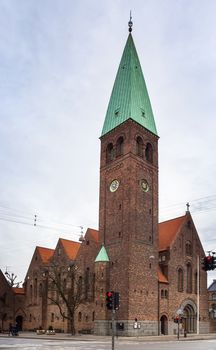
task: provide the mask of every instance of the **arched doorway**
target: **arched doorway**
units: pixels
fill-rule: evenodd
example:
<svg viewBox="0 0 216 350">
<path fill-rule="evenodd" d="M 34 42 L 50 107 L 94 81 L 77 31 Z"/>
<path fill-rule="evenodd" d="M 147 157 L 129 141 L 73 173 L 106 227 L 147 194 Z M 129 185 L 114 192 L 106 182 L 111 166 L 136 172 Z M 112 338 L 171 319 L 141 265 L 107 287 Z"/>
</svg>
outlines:
<svg viewBox="0 0 216 350">
<path fill-rule="evenodd" d="M 166 335 L 168 334 L 168 320 L 166 315 L 162 315 L 160 319 L 160 328 L 161 334 Z"/>
<path fill-rule="evenodd" d="M 197 324 L 196 314 L 192 305 L 188 304 L 184 307 L 183 322 L 184 329 L 185 329 L 187 333 L 195 333 L 196 331 L 196 322 Z"/>
<path fill-rule="evenodd" d="M 19 315 L 16 317 L 16 324 L 18 331 L 22 331 L 23 325 L 23 316 Z"/>
</svg>

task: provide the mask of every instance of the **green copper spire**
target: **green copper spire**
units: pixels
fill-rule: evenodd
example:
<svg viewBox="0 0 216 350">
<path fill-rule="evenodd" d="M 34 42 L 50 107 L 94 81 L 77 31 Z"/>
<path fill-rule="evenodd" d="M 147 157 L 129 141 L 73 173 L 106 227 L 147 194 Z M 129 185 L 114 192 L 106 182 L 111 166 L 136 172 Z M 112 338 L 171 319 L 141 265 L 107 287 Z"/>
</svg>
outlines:
<svg viewBox="0 0 216 350">
<path fill-rule="evenodd" d="M 102 136 L 109 132 L 113 129 L 127 120 L 132 119 L 157 136 L 157 132 L 153 114 L 146 86 L 141 67 L 132 36 L 130 32 L 125 46 L 114 84 L 106 115 L 102 132 Z M 132 29 L 132 23 L 130 18 L 130 24 L 129 29 Z"/>
<path fill-rule="evenodd" d="M 109 258 L 107 254 L 106 250 L 104 246 L 102 246 L 95 260 L 95 262 L 109 262 Z"/>
</svg>

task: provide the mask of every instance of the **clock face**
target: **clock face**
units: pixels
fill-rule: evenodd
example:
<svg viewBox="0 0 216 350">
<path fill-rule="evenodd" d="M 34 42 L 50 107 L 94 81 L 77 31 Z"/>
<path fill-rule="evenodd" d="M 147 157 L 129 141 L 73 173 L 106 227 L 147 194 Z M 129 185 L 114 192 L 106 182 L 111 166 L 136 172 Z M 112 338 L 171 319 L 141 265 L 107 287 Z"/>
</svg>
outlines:
<svg viewBox="0 0 216 350">
<path fill-rule="evenodd" d="M 149 190 L 149 185 L 147 181 L 148 180 L 142 180 L 141 183 L 141 187 L 144 192 L 148 192 Z"/>
<path fill-rule="evenodd" d="M 112 181 L 109 188 L 111 192 L 114 192 L 118 189 L 119 185 L 119 181 L 115 179 L 115 180 Z"/>
</svg>

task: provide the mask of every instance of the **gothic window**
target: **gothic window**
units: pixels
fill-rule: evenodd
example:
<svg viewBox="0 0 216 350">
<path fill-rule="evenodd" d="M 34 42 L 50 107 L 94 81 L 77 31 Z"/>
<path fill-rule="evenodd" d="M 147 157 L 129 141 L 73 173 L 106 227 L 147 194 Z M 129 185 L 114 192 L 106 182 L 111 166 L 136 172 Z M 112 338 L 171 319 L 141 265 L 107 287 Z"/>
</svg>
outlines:
<svg viewBox="0 0 216 350">
<path fill-rule="evenodd" d="M 95 298 L 95 274 L 93 274 L 92 287 L 92 297 L 94 301 Z"/>
<path fill-rule="evenodd" d="M 178 271 L 178 292 L 182 292 L 183 290 L 183 272 L 182 268 L 179 268 Z"/>
<path fill-rule="evenodd" d="M 85 272 L 85 299 L 87 300 L 89 298 L 89 294 L 90 280 L 90 271 L 88 267 Z"/>
<path fill-rule="evenodd" d="M 143 152 L 144 144 L 142 139 L 139 135 L 136 139 L 136 154 L 141 157 L 143 157 Z"/>
<path fill-rule="evenodd" d="M 122 155 L 123 153 L 123 146 L 124 140 L 122 136 L 118 138 L 116 145 L 116 157 L 118 157 Z"/>
<path fill-rule="evenodd" d="M 66 289 L 66 284 L 67 286 L 66 278 L 64 278 L 63 281 L 63 290 L 65 293 Z"/>
<path fill-rule="evenodd" d="M 113 160 L 114 158 L 114 148 L 112 143 L 109 143 L 106 150 L 106 161 L 109 162 Z"/>
<path fill-rule="evenodd" d="M 78 314 L 78 322 L 81 322 L 82 320 L 82 313 L 80 311 Z"/>
<path fill-rule="evenodd" d="M 192 256 L 192 245 L 190 241 L 187 241 L 186 244 L 185 248 L 186 250 L 186 255 L 188 256 Z"/>
<path fill-rule="evenodd" d="M 95 312 L 93 310 L 92 315 L 92 321 L 96 320 L 95 319 Z"/>
<path fill-rule="evenodd" d="M 35 278 L 34 283 L 34 297 L 37 298 L 37 278 Z"/>
<path fill-rule="evenodd" d="M 168 298 L 168 290 L 165 290 L 164 296 L 167 300 Z"/>
<path fill-rule="evenodd" d="M 148 162 L 153 163 L 153 149 L 151 144 L 149 143 L 147 143 L 145 151 L 145 157 Z"/>
<path fill-rule="evenodd" d="M 164 295 L 164 290 L 162 288 L 161 293 L 161 298 L 164 298 L 165 294 Z"/>
<path fill-rule="evenodd" d="M 39 287 L 39 297 L 42 297 L 42 284 L 40 282 Z"/>
<path fill-rule="evenodd" d="M 187 266 L 187 293 L 192 293 L 192 267 L 190 263 L 188 263 Z"/>
<path fill-rule="evenodd" d="M 30 285 L 30 301 L 32 304 L 33 292 L 33 287 L 34 286 Z"/>
</svg>

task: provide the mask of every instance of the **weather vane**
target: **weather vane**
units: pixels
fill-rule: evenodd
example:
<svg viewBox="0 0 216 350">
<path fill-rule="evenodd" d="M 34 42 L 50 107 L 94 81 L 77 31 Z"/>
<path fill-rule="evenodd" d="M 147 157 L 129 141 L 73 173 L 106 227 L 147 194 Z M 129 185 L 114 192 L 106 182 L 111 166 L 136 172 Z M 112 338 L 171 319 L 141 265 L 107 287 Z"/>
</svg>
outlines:
<svg viewBox="0 0 216 350">
<path fill-rule="evenodd" d="M 130 34 L 132 31 L 132 27 L 133 25 L 131 12 L 130 10 L 130 19 L 128 23 L 129 29 Z"/>
</svg>

